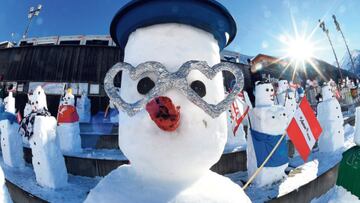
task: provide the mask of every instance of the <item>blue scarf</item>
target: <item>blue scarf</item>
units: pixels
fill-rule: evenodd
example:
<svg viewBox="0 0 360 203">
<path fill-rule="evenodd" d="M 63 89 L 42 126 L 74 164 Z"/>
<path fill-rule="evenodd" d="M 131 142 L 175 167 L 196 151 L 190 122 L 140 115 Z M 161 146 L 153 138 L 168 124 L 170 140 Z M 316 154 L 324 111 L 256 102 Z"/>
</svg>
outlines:
<svg viewBox="0 0 360 203">
<path fill-rule="evenodd" d="M 270 153 L 281 137 L 281 135 L 276 135 L 276 136 L 263 133 L 250 129 L 253 143 L 254 149 L 256 155 L 257 163 L 257 167 L 260 167 L 263 162 Z M 276 167 L 288 163 L 288 151 L 287 144 L 285 139 L 283 139 L 279 146 L 275 151 L 271 158 L 269 160 L 265 165 L 265 167 Z"/>
</svg>

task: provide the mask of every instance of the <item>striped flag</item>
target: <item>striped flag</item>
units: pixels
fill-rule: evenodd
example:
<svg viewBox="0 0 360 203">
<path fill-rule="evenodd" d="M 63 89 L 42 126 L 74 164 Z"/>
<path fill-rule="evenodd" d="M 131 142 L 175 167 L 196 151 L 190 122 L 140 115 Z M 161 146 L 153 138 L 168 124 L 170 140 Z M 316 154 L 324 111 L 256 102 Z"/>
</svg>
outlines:
<svg viewBox="0 0 360 203">
<path fill-rule="evenodd" d="M 322 129 L 306 97 L 304 97 L 300 103 L 298 108 L 286 131 L 303 160 L 306 161 L 311 152 L 312 149 L 319 137 L 322 131 Z"/>
</svg>

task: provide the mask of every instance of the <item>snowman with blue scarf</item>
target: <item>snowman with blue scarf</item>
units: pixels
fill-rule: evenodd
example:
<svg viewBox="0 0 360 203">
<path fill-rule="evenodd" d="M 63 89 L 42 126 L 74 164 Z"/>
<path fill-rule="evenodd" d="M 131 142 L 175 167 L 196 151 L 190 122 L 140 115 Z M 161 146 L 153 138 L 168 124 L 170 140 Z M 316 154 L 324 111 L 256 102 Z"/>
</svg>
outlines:
<svg viewBox="0 0 360 203">
<path fill-rule="evenodd" d="M 261 165 L 277 143 L 286 129 L 288 121 L 287 111 L 284 106 L 274 105 L 274 96 L 275 94 L 273 84 L 266 82 L 257 82 L 255 88 L 255 107 L 249 111 L 250 125 L 248 136 L 247 159 L 248 176 L 252 176 Z M 271 184 L 283 179 L 285 176 L 285 170 L 288 166 L 288 152 L 286 140 L 284 139 L 278 148 L 254 180 L 254 184 L 260 187 Z"/>
</svg>

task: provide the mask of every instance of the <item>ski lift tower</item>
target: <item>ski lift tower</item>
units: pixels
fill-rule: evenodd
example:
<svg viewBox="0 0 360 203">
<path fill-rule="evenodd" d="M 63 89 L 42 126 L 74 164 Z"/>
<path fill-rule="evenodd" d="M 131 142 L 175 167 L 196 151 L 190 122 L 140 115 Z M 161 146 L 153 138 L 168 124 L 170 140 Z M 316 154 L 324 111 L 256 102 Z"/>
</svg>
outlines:
<svg viewBox="0 0 360 203">
<path fill-rule="evenodd" d="M 29 22 L 28 23 L 24 33 L 22 37 L 24 39 L 26 38 L 29 30 L 29 28 L 33 18 L 36 16 L 38 16 L 42 8 L 42 6 L 43 5 L 39 4 L 36 9 L 34 7 L 30 7 L 30 9 L 28 15 Z"/>
</svg>

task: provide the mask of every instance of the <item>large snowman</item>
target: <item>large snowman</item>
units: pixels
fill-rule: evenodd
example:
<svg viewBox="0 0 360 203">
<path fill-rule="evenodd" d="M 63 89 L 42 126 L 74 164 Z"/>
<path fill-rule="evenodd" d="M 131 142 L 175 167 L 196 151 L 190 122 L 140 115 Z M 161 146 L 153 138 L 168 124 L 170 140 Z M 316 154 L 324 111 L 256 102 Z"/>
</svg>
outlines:
<svg viewBox="0 0 360 203">
<path fill-rule="evenodd" d="M 119 119 L 119 144 L 121 149 L 130 161 L 132 165 L 124 165 L 113 171 L 108 175 L 92 190 L 87 198 L 86 202 L 230 202 L 251 202 L 241 188 L 229 179 L 210 171 L 209 168 L 218 161 L 224 149 L 227 136 L 226 116 L 225 112 L 214 119 L 189 100 L 177 89 L 172 89 L 150 101 L 143 110 L 131 117 L 124 113 Z M 125 50 L 124 61 L 136 66 L 146 61 L 158 61 L 165 65 L 167 71 L 176 72 L 183 63 L 190 60 L 200 60 L 205 61 L 211 66 L 220 62 L 220 50 L 228 44 L 235 34 L 235 23 L 227 10 L 215 1 L 174 1 L 157 0 L 153 1 L 133 1 L 119 12 L 112 23 L 112 36 Z M 210 103 L 216 103 L 224 98 L 224 91 L 222 73 L 218 74 L 211 80 L 198 71 L 191 71 L 187 78 L 189 86 L 203 99 Z M 127 72 L 123 72 L 121 97 L 128 102 L 134 102 L 144 97 L 154 85 L 155 77 L 151 76 L 143 77 L 133 81 Z M 125 42 L 119 40 L 126 35 Z M 214 29 L 204 29 L 210 26 Z M 119 33 L 113 33 L 118 29 Z"/>
<path fill-rule="evenodd" d="M 70 88 L 62 98 L 60 104 L 57 117 L 58 125 L 56 130 L 61 150 L 66 153 L 72 153 L 81 151 L 81 140 L 80 135 L 79 116 L 75 107 L 75 98 Z"/>
<path fill-rule="evenodd" d="M 32 165 L 33 165 L 37 183 L 43 187 L 58 188 L 65 186 L 68 178 L 64 158 L 61 152 L 58 141 L 56 137 L 56 128 L 57 122 L 55 118 L 51 116 L 47 109 L 47 102 L 45 93 L 41 86 L 38 86 L 33 92 L 32 96 L 30 98 L 32 108 L 32 112 L 22 120 L 21 131 L 23 135 L 29 139 L 30 147 L 32 151 Z"/>
<path fill-rule="evenodd" d="M 333 152 L 340 148 L 344 146 L 344 131 L 343 122 L 344 124 L 343 116 L 341 111 L 341 107 L 338 101 L 335 97 L 331 89 L 330 85 L 324 85 L 322 88 L 322 95 L 323 101 L 318 104 L 317 109 L 317 117 L 321 126 L 323 130 L 318 142 L 320 152 Z"/>
<path fill-rule="evenodd" d="M 274 105 L 274 89 L 271 83 L 258 82 L 255 87 L 255 107 L 249 111 L 250 125 L 247 149 L 247 168 L 249 177 L 252 176 L 272 150 L 286 129 L 288 121 L 287 112 L 283 106 L 278 105 Z M 285 175 L 285 170 L 288 165 L 288 153 L 286 141 L 284 138 L 279 147 L 254 180 L 254 183 L 260 187 L 271 184 L 282 179 Z"/>
<path fill-rule="evenodd" d="M 1 148 L 2 154 L 4 161 L 5 164 L 11 167 L 22 168 L 25 166 L 24 160 L 23 157 L 23 151 L 22 138 L 18 131 L 19 127 L 16 117 L 14 114 L 4 111 L 4 106 L 0 105 L 0 124 L 1 144 Z"/>
</svg>

